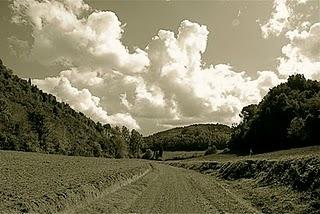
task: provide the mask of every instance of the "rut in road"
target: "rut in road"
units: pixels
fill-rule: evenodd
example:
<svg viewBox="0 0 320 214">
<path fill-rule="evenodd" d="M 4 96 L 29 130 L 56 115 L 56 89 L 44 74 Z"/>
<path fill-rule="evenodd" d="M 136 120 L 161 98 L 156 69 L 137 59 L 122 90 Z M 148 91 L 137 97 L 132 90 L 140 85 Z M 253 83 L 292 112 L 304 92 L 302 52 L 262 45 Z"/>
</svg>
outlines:
<svg viewBox="0 0 320 214">
<path fill-rule="evenodd" d="M 116 191 L 94 201 L 84 207 L 82 206 L 74 210 L 75 213 L 165 213 L 261 213 L 253 207 L 250 203 L 241 198 L 221 184 L 213 176 L 204 175 L 194 171 L 160 164 L 153 164 L 153 169 L 138 180 Z"/>
</svg>

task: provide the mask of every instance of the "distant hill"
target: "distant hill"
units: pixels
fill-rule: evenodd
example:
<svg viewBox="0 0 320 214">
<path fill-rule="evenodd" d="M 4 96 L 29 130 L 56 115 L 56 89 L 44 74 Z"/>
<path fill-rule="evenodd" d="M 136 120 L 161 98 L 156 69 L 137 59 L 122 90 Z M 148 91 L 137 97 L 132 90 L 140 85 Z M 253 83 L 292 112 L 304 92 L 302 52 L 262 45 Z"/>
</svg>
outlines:
<svg viewBox="0 0 320 214">
<path fill-rule="evenodd" d="M 66 103 L 57 102 L 56 98 L 52 95 L 43 92 L 29 81 L 24 80 L 13 74 L 11 70 L 6 68 L 0 59 L 0 150 L 14 150 L 40 152 L 57 154 L 110 157 L 139 156 L 140 150 L 142 143 L 142 136 L 138 132 L 134 130 L 130 133 L 128 129 L 124 127 L 121 129 L 117 127 L 113 128 L 108 124 L 104 125 L 100 123 L 96 123 L 80 112 L 76 112 Z"/>
<path fill-rule="evenodd" d="M 152 135 L 148 136 L 144 138 L 146 143 L 149 147 L 160 148 L 169 151 L 188 151 L 195 150 L 193 151 L 206 150 L 209 145 L 214 145 L 219 149 L 225 148 L 228 141 L 230 137 L 232 129 L 226 125 L 218 124 L 196 124 L 192 125 L 183 127 L 179 127 L 156 133 Z"/>
</svg>

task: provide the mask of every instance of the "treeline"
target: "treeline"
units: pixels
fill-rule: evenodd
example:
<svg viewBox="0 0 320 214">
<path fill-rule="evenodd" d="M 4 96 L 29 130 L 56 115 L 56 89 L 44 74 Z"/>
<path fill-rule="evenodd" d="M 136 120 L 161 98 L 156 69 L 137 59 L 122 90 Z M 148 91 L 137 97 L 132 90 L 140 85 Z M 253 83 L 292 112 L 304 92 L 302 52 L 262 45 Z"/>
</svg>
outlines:
<svg viewBox="0 0 320 214">
<path fill-rule="evenodd" d="M 212 146 L 214 146 L 219 149 L 225 149 L 230 138 L 231 132 L 231 128 L 225 125 L 219 124 L 197 124 L 189 126 L 183 127 L 179 127 L 164 131 L 145 137 L 145 141 L 148 147 L 158 151 L 160 149 L 168 151 L 202 151 L 207 149 Z"/>
<path fill-rule="evenodd" d="M 96 123 L 80 112 L 76 112 L 66 103 L 57 102 L 56 98 L 52 95 L 44 93 L 29 81 L 24 80 L 13 74 L 11 70 L 7 69 L 0 59 L 0 150 L 14 150 L 32 152 L 41 152 L 55 154 L 74 155 L 104 157 L 114 157 L 118 158 L 127 157 L 140 157 L 143 144 L 143 138 L 141 134 L 135 130 L 130 131 L 125 127 L 112 127 L 108 124 L 104 125 L 100 123 Z"/>
<path fill-rule="evenodd" d="M 57 154 L 120 158 L 125 157 L 142 157 L 142 153 L 148 150 L 150 154 L 144 154 L 151 157 L 151 151 L 158 156 L 164 151 L 198 151 L 210 148 L 224 149 L 228 147 L 232 152 L 247 154 L 251 151 L 257 153 L 320 144 L 320 85 L 319 81 L 306 80 L 303 75 L 290 76 L 287 82 L 272 88 L 258 105 L 253 104 L 243 108 L 241 112 L 242 122 L 237 126 L 232 128 L 221 124 L 198 124 L 184 127 L 180 127 L 161 132 L 145 137 L 135 130 L 130 131 L 125 127 L 112 127 L 108 124 L 96 123 L 80 112 L 76 112 L 66 103 L 57 102 L 56 98 L 52 95 L 44 93 L 29 81 L 24 80 L 13 74 L 11 70 L 7 69 L 0 59 L 0 149 L 39 152 Z"/>
<path fill-rule="evenodd" d="M 287 82 L 272 88 L 269 92 L 258 105 L 251 105 L 244 107 L 241 113 L 242 121 L 234 130 L 229 144 L 232 151 L 247 154 L 250 150 L 255 153 L 265 152 L 296 147 L 301 147 L 320 144 L 320 84 L 318 81 L 306 80 L 303 75 L 299 75 L 290 76 Z"/>
</svg>

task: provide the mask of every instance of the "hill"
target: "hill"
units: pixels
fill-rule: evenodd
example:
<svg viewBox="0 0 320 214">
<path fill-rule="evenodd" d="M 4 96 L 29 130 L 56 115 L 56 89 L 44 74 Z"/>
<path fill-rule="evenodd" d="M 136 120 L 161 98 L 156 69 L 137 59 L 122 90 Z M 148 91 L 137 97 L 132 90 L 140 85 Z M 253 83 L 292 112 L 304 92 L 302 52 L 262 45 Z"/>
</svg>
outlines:
<svg viewBox="0 0 320 214">
<path fill-rule="evenodd" d="M 225 148 L 230 136 L 231 132 L 231 128 L 225 125 L 219 124 L 197 124 L 183 127 L 179 127 L 156 133 L 152 135 L 148 136 L 144 138 L 147 145 L 152 148 L 161 148 L 167 151 L 196 151 L 205 150 L 211 145 L 215 145 L 219 149 Z"/>
<path fill-rule="evenodd" d="M 134 130 L 130 133 L 127 128 L 112 127 L 108 124 L 103 125 L 95 122 L 83 114 L 72 109 L 68 104 L 59 102 L 56 99 L 53 95 L 44 93 L 29 81 L 24 80 L 13 74 L 11 70 L 6 68 L 0 60 L 0 149 L 5 150 L 12 150 L 40 152 L 56 154 L 75 155 L 89 156 L 118 157 L 131 156 L 136 157 L 140 155 L 140 150 L 142 143 L 142 137 L 138 132 Z"/>
</svg>

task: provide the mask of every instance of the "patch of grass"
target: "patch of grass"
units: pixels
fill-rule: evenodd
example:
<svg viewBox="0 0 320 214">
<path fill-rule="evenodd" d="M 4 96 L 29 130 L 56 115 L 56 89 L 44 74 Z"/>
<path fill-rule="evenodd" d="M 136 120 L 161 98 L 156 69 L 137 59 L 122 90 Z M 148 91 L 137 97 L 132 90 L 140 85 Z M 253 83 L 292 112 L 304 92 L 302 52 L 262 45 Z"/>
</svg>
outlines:
<svg viewBox="0 0 320 214">
<path fill-rule="evenodd" d="M 188 159 L 192 158 L 201 157 L 204 155 L 205 151 L 164 151 L 163 156 L 163 160 L 181 160 Z"/>
<path fill-rule="evenodd" d="M 75 204 L 85 202 L 89 197 L 93 198 L 97 196 L 106 189 L 113 185 L 141 174 L 148 170 L 150 166 L 147 162 L 140 160 L 92 158 L 64 156 L 58 155 L 50 155 L 35 153 L 31 153 L 4 151 L 0 151 L 0 210 L 6 213 L 19 212 L 36 212 L 40 213 L 47 212 L 55 213 L 71 207 Z"/>
<path fill-rule="evenodd" d="M 302 193 L 295 191 L 288 187 L 284 186 L 262 186 L 258 185 L 254 179 L 242 179 L 234 181 L 228 181 L 224 180 L 224 182 L 237 192 L 240 196 L 246 200 L 250 201 L 252 205 L 256 207 L 264 213 L 306 213 L 308 209 L 308 197 L 306 193 Z"/>
<path fill-rule="evenodd" d="M 245 156 L 239 156 L 235 154 L 218 154 L 220 153 L 210 155 L 197 157 L 189 160 L 190 161 L 215 161 L 224 162 L 228 161 L 247 160 L 273 160 L 288 159 L 292 159 L 310 156 L 315 155 L 320 155 L 320 146 L 309 146 L 311 147 L 295 148 L 286 150 L 282 150 L 273 152 L 258 154 L 257 154 L 250 156 L 249 155 Z"/>
</svg>

